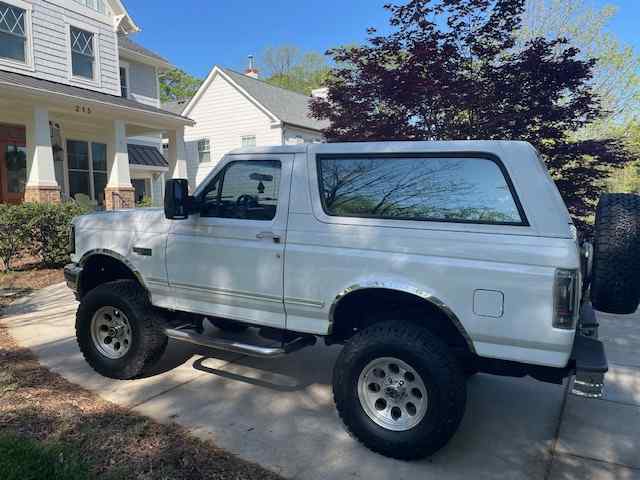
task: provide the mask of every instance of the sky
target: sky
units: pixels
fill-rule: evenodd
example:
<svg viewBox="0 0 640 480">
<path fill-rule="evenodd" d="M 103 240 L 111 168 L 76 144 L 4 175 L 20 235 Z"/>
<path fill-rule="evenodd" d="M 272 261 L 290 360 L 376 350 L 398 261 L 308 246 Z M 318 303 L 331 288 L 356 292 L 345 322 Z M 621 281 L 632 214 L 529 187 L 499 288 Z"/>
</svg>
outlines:
<svg viewBox="0 0 640 480">
<path fill-rule="evenodd" d="M 134 40 L 163 56 L 180 68 L 199 77 L 205 77 L 215 64 L 242 71 L 247 65 L 247 55 L 254 54 L 257 59 L 268 46 L 295 45 L 303 52 L 310 51 L 323 52 L 335 45 L 359 43 L 366 39 L 366 29 L 371 26 L 384 30 L 388 25 L 388 14 L 382 7 L 389 0 L 164 0 L 125 0 L 130 14 L 142 30 Z M 637 31 L 640 20 L 640 0 L 589 0 L 596 6 L 615 3 L 620 11 L 609 27 L 624 43 L 631 44 L 640 54 L 640 36 Z"/>
</svg>

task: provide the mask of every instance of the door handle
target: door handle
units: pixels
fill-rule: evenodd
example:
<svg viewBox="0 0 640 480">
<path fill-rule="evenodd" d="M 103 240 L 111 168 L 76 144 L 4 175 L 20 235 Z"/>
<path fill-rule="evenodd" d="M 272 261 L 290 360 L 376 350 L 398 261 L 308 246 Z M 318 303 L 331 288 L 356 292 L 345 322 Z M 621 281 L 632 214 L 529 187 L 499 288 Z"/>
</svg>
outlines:
<svg viewBox="0 0 640 480">
<path fill-rule="evenodd" d="M 259 232 L 261 233 L 256 234 L 256 238 L 259 239 L 266 239 L 270 238 L 272 239 L 274 243 L 280 243 L 280 236 L 271 232 Z"/>
</svg>

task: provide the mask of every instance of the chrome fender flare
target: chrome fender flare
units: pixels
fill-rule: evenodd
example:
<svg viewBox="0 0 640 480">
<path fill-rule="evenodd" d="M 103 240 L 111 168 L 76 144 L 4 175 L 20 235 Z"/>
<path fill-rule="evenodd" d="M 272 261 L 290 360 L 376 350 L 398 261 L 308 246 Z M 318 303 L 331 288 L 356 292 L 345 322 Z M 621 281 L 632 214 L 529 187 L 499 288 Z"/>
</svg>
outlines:
<svg viewBox="0 0 640 480">
<path fill-rule="evenodd" d="M 364 281 L 352 285 L 342 290 L 337 294 L 332 303 L 330 309 L 329 314 L 330 332 L 334 324 L 334 316 L 340 301 L 353 292 L 366 289 L 384 289 L 407 293 L 415 296 L 430 303 L 442 311 L 445 315 L 454 325 L 465 340 L 471 352 L 475 354 L 476 352 L 471 338 L 458 317 L 448 305 L 439 298 L 430 292 L 418 288 L 411 285 L 392 281 Z"/>
<path fill-rule="evenodd" d="M 107 256 L 119 261 L 129 269 L 140 284 L 148 293 L 149 291 L 140 272 L 133 264 L 133 263 L 124 256 L 115 251 L 107 249 L 101 249 L 99 248 L 90 250 L 84 253 L 78 262 L 78 264 L 83 268 L 89 259 L 97 255 Z"/>
</svg>

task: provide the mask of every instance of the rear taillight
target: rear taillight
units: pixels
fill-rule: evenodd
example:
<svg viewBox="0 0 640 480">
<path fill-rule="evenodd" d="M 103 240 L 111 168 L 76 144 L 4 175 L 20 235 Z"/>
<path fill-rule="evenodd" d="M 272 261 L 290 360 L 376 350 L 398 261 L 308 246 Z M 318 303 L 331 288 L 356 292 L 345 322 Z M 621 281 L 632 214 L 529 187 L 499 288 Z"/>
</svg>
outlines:
<svg viewBox="0 0 640 480">
<path fill-rule="evenodd" d="M 577 270 L 560 269 L 556 270 L 554 290 L 554 311 L 553 328 L 571 329 L 575 328 L 579 307 L 578 274 Z"/>
</svg>

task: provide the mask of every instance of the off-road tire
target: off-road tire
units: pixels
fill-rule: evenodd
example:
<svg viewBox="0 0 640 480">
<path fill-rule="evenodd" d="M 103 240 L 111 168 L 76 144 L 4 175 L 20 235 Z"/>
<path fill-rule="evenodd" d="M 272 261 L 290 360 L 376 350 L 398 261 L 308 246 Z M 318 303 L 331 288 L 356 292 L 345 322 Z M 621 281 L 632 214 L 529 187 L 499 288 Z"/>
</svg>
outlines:
<svg viewBox="0 0 640 480">
<path fill-rule="evenodd" d="M 86 361 L 97 372 L 107 377 L 117 379 L 132 379 L 141 376 L 159 361 L 166 347 L 168 339 L 156 324 L 158 313 L 150 303 L 145 292 L 136 281 L 128 280 L 119 280 L 103 284 L 90 291 L 82 300 L 76 315 L 76 336 L 79 347 Z M 95 347 L 91 337 L 90 326 L 94 313 L 103 306 L 112 306 L 122 311 L 127 317 L 131 326 L 132 334 L 132 342 L 128 352 L 120 359 L 110 359 L 100 353 Z"/>
<path fill-rule="evenodd" d="M 333 375 L 333 393 L 338 413 L 350 433 L 371 450 L 386 456 L 406 460 L 418 459 L 431 455 L 443 447 L 454 435 L 464 415 L 466 400 L 466 387 L 465 376 L 460 365 L 445 343 L 426 329 L 418 325 L 397 321 L 389 321 L 375 324 L 359 332 L 347 342 L 335 364 Z M 428 393 L 428 409 L 423 419 L 411 429 L 403 431 L 393 431 L 382 427 L 373 421 L 364 410 L 359 400 L 357 386 L 360 373 L 370 361 L 382 357 L 395 357 L 408 364 L 421 376 Z"/>
<path fill-rule="evenodd" d="M 226 332 L 238 333 L 246 331 L 248 329 L 248 325 L 238 322 L 231 320 L 220 318 L 213 318 L 209 320 L 214 326 L 223 331 Z"/>
<path fill-rule="evenodd" d="M 594 239 L 594 253 L 591 284 L 591 298 L 593 306 L 597 310 L 613 314 L 629 314 L 636 311 L 640 300 L 640 196 L 629 194 L 605 194 L 600 198 L 596 212 Z"/>
</svg>

